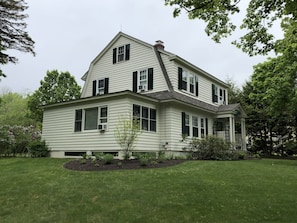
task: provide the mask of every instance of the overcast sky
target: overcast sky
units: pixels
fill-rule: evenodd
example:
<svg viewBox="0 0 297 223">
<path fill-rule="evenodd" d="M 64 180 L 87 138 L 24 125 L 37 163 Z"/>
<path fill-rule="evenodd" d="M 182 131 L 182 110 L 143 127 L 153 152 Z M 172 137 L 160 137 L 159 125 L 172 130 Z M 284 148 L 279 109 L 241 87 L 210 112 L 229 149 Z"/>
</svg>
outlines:
<svg viewBox="0 0 297 223">
<path fill-rule="evenodd" d="M 46 71 L 56 69 L 60 71 L 68 71 L 74 76 L 79 85 L 83 86 L 82 76 L 88 70 L 90 63 L 119 31 L 123 32 L 148 43 L 154 44 L 156 40 L 162 40 L 165 46 L 165 50 L 174 53 L 224 81 L 229 77 L 240 87 L 253 73 L 253 66 L 267 59 L 262 56 L 250 57 L 229 43 L 239 37 L 238 33 L 219 44 L 214 43 L 204 32 L 205 24 L 197 20 L 189 20 L 185 14 L 173 19 L 173 7 L 163 5 L 165 0 L 111 0 L 105 1 L 83 0 L 26 0 L 30 9 L 26 11 L 29 17 L 26 21 L 28 33 L 35 42 L 35 57 L 30 54 L 8 51 L 19 59 L 19 63 L 0 66 L 8 78 L 1 78 L 0 90 L 24 93 L 33 93 L 40 85 L 40 81 L 46 76 Z M 281 29 L 276 29 L 274 34 L 279 35 Z M 240 24 L 240 16 L 235 18 Z"/>
</svg>

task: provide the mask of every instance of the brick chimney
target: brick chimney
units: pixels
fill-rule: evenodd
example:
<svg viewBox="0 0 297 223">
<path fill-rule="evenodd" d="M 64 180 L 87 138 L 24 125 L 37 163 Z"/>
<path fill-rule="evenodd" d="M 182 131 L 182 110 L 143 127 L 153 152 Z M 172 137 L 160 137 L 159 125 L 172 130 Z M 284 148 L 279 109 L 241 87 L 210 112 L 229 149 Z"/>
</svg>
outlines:
<svg viewBox="0 0 297 223">
<path fill-rule="evenodd" d="M 155 48 L 159 49 L 164 50 L 165 46 L 164 47 L 164 42 L 160 40 L 157 40 L 154 46 Z"/>
</svg>

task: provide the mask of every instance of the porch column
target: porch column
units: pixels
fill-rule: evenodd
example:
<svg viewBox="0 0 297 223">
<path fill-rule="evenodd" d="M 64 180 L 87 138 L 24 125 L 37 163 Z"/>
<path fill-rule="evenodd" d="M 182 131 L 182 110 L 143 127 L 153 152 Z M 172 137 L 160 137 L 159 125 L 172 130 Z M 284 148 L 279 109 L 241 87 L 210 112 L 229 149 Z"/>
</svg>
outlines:
<svg viewBox="0 0 297 223">
<path fill-rule="evenodd" d="M 230 133 L 230 142 L 233 143 L 235 142 L 235 127 L 234 116 L 230 116 L 229 121 L 230 127 L 230 131 L 229 129 Z"/>
<path fill-rule="evenodd" d="M 242 144 L 242 150 L 246 150 L 246 129 L 245 122 L 245 118 L 241 118 L 241 130 Z"/>
</svg>

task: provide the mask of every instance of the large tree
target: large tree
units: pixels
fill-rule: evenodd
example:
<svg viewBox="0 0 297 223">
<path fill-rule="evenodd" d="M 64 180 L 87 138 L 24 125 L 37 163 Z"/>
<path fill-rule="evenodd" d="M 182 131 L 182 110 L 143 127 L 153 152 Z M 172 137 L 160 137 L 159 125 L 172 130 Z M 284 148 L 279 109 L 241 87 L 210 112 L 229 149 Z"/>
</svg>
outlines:
<svg viewBox="0 0 297 223">
<path fill-rule="evenodd" d="M 68 72 L 63 72 L 59 73 L 56 69 L 52 71 L 47 71 L 47 73 L 43 80 L 40 81 L 40 85 L 39 89 L 34 92 L 31 96 L 29 96 L 28 106 L 32 114 L 32 118 L 38 121 L 42 122 L 43 111 L 41 106 L 48 104 L 50 104 L 67 101 L 80 98 L 81 92 L 81 87 L 77 83 L 74 76 L 73 76 Z"/>
<path fill-rule="evenodd" d="M 15 126 L 13 125 L 27 126 L 32 125 L 36 126 L 37 124 L 36 122 L 29 118 L 28 117 L 29 111 L 27 105 L 27 97 L 25 97 L 17 93 L 8 92 L 0 95 L 1 96 L 0 111 L 0 125 L 8 125 Z"/>
<path fill-rule="evenodd" d="M 17 50 L 23 52 L 27 52 L 31 53 L 35 56 L 34 47 L 34 42 L 25 30 L 27 25 L 24 21 L 28 16 L 24 12 L 28 7 L 23 0 L 0 0 L 0 64 L 15 63 L 19 60 L 14 56 L 9 55 L 6 51 L 9 50 Z M 0 68 L 0 78 L 1 76 L 5 77 L 5 75 Z"/>
<path fill-rule="evenodd" d="M 276 41 L 273 34 L 270 33 L 270 29 L 276 20 L 281 19 L 290 18 L 296 21 L 297 17 L 297 1 L 293 0 L 250 0 L 247 8 L 245 17 L 242 22 L 240 28 L 246 31 L 246 34 L 242 36 L 239 40 L 234 41 L 233 43 L 251 56 L 258 54 L 265 54 L 275 48 Z M 237 28 L 235 22 L 232 21 L 232 16 L 240 12 L 240 0 L 165 0 L 165 5 L 176 6 L 173 13 L 174 17 L 178 16 L 183 9 L 187 12 L 190 19 L 198 19 L 203 20 L 206 24 L 205 32 L 216 42 L 220 42 L 221 39 L 230 35 Z"/>
</svg>

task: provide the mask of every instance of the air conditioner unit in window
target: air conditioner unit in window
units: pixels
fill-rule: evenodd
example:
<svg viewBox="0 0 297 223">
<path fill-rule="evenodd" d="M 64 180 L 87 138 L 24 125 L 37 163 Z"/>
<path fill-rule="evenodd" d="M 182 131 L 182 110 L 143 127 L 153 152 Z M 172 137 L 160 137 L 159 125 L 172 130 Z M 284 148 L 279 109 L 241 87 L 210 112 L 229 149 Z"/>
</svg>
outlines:
<svg viewBox="0 0 297 223">
<path fill-rule="evenodd" d="M 101 124 L 99 124 L 98 127 L 99 131 L 103 132 L 107 130 L 107 124 L 103 123 Z"/>
<path fill-rule="evenodd" d="M 141 91 L 145 91 L 146 87 L 145 85 L 139 85 L 139 90 Z"/>
</svg>

